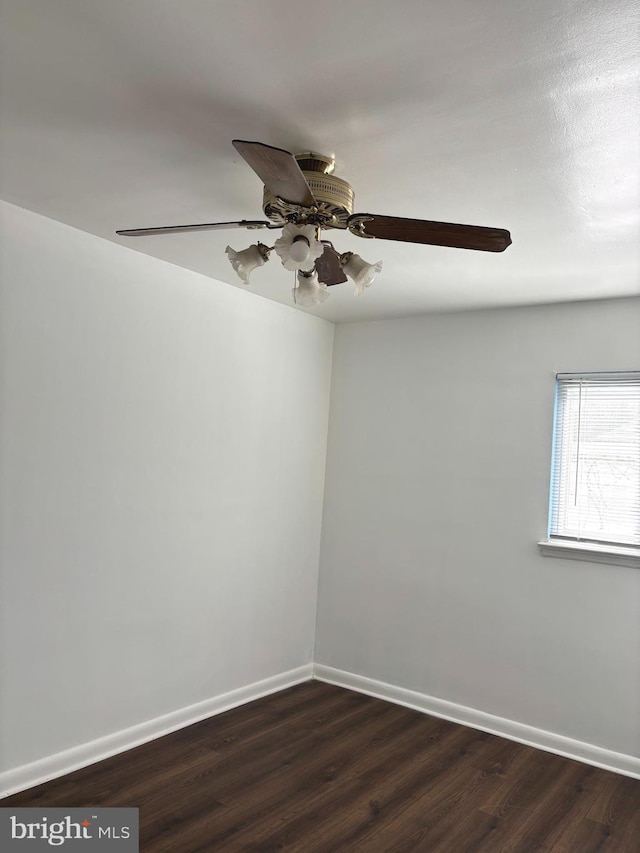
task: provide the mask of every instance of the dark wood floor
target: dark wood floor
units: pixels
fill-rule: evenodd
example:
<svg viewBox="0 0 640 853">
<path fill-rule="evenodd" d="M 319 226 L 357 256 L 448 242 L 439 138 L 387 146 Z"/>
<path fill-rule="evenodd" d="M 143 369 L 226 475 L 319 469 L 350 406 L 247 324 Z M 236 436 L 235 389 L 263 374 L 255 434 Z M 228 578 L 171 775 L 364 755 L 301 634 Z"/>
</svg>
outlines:
<svg viewBox="0 0 640 853">
<path fill-rule="evenodd" d="M 640 782 L 320 682 L 309 682 L 210 719 L 2 801 L 2 806 L 139 806 L 142 853 L 236 853 L 272 853 L 282 850 L 304 853 L 471 853 L 547 851 L 551 853 L 640 852 Z"/>
</svg>

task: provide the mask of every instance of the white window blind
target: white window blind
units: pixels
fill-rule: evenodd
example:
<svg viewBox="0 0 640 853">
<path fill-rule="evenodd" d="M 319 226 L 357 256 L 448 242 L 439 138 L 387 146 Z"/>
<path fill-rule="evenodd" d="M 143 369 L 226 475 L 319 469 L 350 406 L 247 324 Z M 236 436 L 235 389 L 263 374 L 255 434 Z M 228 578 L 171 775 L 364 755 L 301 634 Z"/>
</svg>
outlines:
<svg viewBox="0 0 640 853">
<path fill-rule="evenodd" d="M 556 378 L 556 402 L 548 538 L 640 547 L 640 372 L 617 373 L 558 374 Z"/>
</svg>

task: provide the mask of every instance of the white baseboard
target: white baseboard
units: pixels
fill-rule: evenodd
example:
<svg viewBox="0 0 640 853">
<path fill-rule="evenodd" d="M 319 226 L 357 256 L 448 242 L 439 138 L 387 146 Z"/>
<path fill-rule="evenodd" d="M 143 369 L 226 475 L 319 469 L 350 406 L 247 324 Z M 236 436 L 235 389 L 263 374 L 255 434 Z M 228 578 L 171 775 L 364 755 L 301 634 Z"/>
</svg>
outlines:
<svg viewBox="0 0 640 853">
<path fill-rule="evenodd" d="M 135 747 L 207 718 L 224 712 L 238 706 L 311 679 L 312 675 L 312 664 L 308 664 L 225 693 L 199 703 L 188 706 L 167 714 L 22 766 L 0 773 L 0 797 L 5 797 L 58 777 Z"/>
<path fill-rule="evenodd" d="M 628 776 L 640 779 L 640 758 L 620 753 L 487 713 L 468 707 L 320 664 L 313 664 L 313 677 L 318 680 L 392 702 L 406 707 L 509 739 L 530 746 Z"/>
<path fill-rule="evenodd" d="M 31 763 L 0 773 L 0 797 L 6 797 L 120 753 L 207 718 L 313 678 L 388 701 L 553 753 L 631 777 L 640 779 L 640 758 L 619 753 L 424 694 L 319 664 L 308 664 L 220 695 Z"/>
</svg>

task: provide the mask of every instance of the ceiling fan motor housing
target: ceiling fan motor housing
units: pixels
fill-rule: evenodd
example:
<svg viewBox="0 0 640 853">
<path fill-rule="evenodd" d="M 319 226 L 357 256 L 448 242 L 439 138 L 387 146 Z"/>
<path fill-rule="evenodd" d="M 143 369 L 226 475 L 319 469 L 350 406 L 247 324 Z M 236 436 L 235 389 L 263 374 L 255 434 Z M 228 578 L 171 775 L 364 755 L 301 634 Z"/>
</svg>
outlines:
<svg viewBox="0 0 640 853">
<path fill-rule="evenodd" d="M 308 208 L 302 208 L 298 205 L 290 204 L 274 195 L 265 186 L 263 198 L 263 211 L 273 222 L 283 222 L 294 221 L 298 222 L 315 221 L 324 228 L 346 228 L 348 218 L 354 211 L 354 192 L 350 184 L 332 174 L 334 163 L 333 158 L 310 152 L 294 155 L 318 204 L 317 214 L 311 213 Z"/>
</svg>

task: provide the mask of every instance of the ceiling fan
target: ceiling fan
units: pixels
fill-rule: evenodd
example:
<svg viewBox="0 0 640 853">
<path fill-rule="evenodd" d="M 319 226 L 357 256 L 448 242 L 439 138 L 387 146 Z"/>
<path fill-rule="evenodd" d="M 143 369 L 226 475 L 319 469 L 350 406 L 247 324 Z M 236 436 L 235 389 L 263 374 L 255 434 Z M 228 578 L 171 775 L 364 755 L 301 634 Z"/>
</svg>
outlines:
<svg viewBox="0 0 640 853">
<path fill-rule="evenodd" d="M 259 242 L 242 251 L 226 250 L 233 267 L 243 281 L 248 284 L 251 272 L 266 262 L 274 249 L 285 268 L 297 272 L 297 283 L 293 290 L 294 301 L 303 305 L 318 305 L 328 297 L 327 287 L 346 282 L 349 275 L 355 282 L 358 295 L 369 285 L 383 264 L 369 264 L 353 252 L 339 253 L 330 241 L 320 237 L 323 230 L 342 229 L 362 238 L 373 238 L 502 253 L 511 243 L 509 231 L 501 229 L 353 212 L 354 191 L 347 182 L 333 174 L 334 159 L 311 152 L 293 156 L 290 152 L 255 141 L 233 140 L 233 146 L 264 183 L 262 208 L 267 220 L 252 220 L 120 230 L 115 233 L 121 236 L 143 236 L 236 228 L 257 229 L 283 229 L 282 235 L 271 248 Z"/>
</svg>

